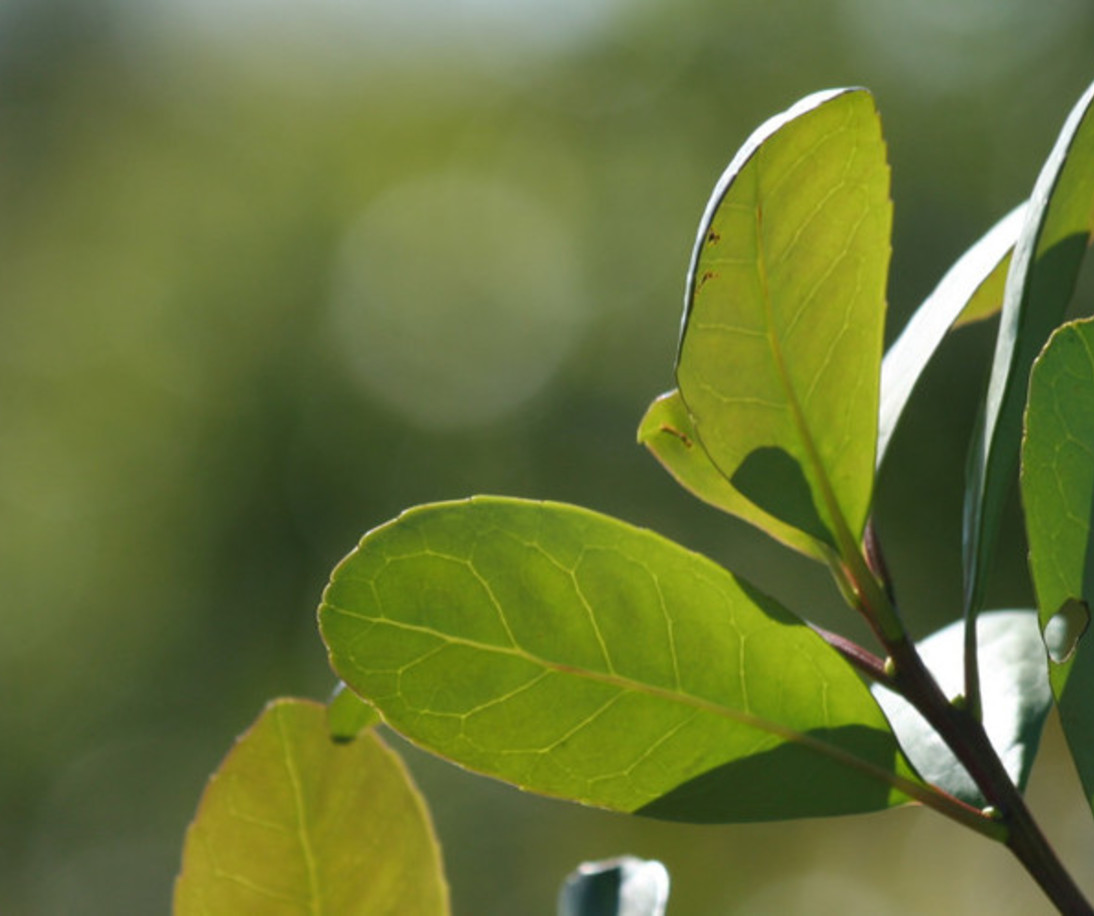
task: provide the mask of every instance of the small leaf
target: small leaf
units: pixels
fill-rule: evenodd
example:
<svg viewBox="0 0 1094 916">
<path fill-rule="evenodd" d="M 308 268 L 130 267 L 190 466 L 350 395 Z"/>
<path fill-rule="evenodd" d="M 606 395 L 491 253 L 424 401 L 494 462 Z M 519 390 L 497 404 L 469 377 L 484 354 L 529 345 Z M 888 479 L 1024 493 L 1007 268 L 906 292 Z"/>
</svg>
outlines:
<svg viewBox="0 0 1094 916">
<path fill-rule="evenodd" d="M 652 401 L 639 427 L 638 438 L 684 488 L 704 501 L 735 516 L 752 519 L 759 527 L 784 544 L 823 562 L 832 554 L 823 542 L 767 513 L 757 505 L 751 504 L 740 491 L 731 484 L 711 460 L 696 433 L 679 392 L 673 389 Z"/>
<path fill-rule="evenodd" d="M 329 740 L 323 705 L 303 700 L 282 699 L 271 702 L 253 726 L 240 739 L 207 784 L 195 819 L 187 832 L 182 868 L 175 885 L 175 915 L 219 913 L 342 914 L 448 914 L 448 893 L 428 813 L 402 762 L 371 733 L 346 744 Z"/>
<path fill-rule="evenodd" d="M 661 862 L 654 860 L 643 860 L 630 855 L 617 858 L 584 863 L 567 877 L 559 895 L 558 916 L 663 916 L 667 905 L 670 883 L 668 871 Z"/>
<path fill-rule="evenodd" d="M 1065 313 L 1089 242 L 1094 218 L 1094 116 L 1091 112 L 1094 90 L 1092 84 L 1073 108 L 1035 184 L 1011 262 L 986 398 L 970 454 L 964 513 L 965 614 L 974 615 L 982 603 L 988 565 L 1019 449 L 1021 417 L 1033 361 Z"/>
<path fill-rule="evenodd" d="M 1014 245 L 1025 216 L 1027 206 L 1023 203 L 1006 215 L 958 259 L 916 311 L 899 337 L 887 351 L 882 364 L 877 465 L 881 464 L 901 415 L 920 376 L 950 329 L 988 317 L 998 311 L 1002 304 L 1005 280 Z"/>
<path fill-rule="evenodd" d="M 815 540 L 839 543 L 841 554 L 856 553 L 872 497 L 878 412 L 878 385 L 891 228 L 888 169 L 878 116 L 868 92 L 844 89 L 813 94 L 760 127 L 742 147 L 719 181 L 702 220 L 688 278 L 684 321 L 676 372 L 678 387 L 696 433 L 713 463 L 732 482 L 749 457 L 764 449 L 749 476 L 753 495 L 772 496 L 788 468 L 806 482 L 805 500 L 798 494 L 789 502 L 748 500 L 737 513 L 762 528 L 771 514 Z M 813 519 L 818 519 L 825 536 L 818 539 Z"/>
<path fill-rule="evenodd" d="M 983 724 L 992 743 L 1012 780 L 1021 790 L 1025 786 L 1037 751 L 1044 722 L 1052 703 L 1037 617 L 1034 611 L 992 611 L 978 616 L 980 669 L 983 673 Z M 969 775 L 929 724 L 902 698 L 879 684 L 871 688 L 886 714 L 906 754 L 922 778 L 977 808 L 986 802 Z M 963 692 L 963 621 L 958 621 L 936 632 L 917 646 L 944 693 L 952 698 Z"/>
<path fill-rule="evenodd" d="M 1022 452 L 1021 492 L 1025 508 L 1031 571 L 1049 658 L 1049 676 L 1060 710 L 1061 721 L 1087 795 L 1094 808 L 1094 647 L 1088 637 L 1089 609 L 1094 597 L 1094 340 L 1094 319 L 1067 324 L 1057 330 L 1033 367 Z"/>
<path fill-rule="evenodd" d="M 801 620 L 712 562 L 645 530 L 576 507 L 498 498 L 420 506 L 368 534 L 334 572 L 319 612 L 321 631 L 338 676 L 379 708 L 386 722 L 422 746 L 472 769 L 538 792 L 620 811 L 695 822 L 763 820 L 877 810 L 902 802 L 917 786 L 876 703 L 848 664 Z"/>
<path fill-rule="evenodd" d="M 327 720 L 330 736 L 336 741 L 349 741 L 355 739 L 361 731 L 379 722 L 380 718 L 375 709 L 347 688 L 344 682 L 339 682 L 327 704 Z"/>
</svg>

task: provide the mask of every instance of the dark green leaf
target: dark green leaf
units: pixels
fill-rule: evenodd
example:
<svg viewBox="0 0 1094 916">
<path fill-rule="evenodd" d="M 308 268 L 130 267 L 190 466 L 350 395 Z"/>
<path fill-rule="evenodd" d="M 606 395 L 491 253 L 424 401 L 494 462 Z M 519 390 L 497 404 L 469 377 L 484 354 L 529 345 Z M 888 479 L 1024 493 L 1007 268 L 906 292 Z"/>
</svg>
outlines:
<svg viewBox="0 0 1094 916">
<path fill-rule="evenodd" d="M 895 740 L 870 693 L 840 656 L 797 618 L 717 565 L 654 534 L 576 507 L 498 498 L 479 498 L 416 508 L 374 531 L 336 568 L 320 609 L 321 630 L 337 674 L 380 709 L 385 721 L 421 745 L 468 767 L 534 791 L 627 812 L 639 812 L 668 819 L 717 822 L 815 816 L 881 809 L 906 800 L 894 786 L 916 791 Z"/>
<path fill-rule="evenodd" d="M 327 709 L 328 728 L 332 739 L 344 741 L 353 740 L 363 730 L 379 722 L 380 718 L 375 709 L 347 688 L 343 682 L 339 682 L 328 702 Z"/>
<path fill-rule="evenodd" d="M 1070 299 L 1091 234 L 1094 211 L 1094 117 L 1091 113 L 1094 85 L 1090 86 L 1072 110 L 1036 182 L 1015 248 L 1008 277 L 987 395 L 970 455 L 964 514 L 965 600 L 966 614 L 975 614 L 982 601 L 988 565 L 1019 450 L 1021 419 L 1032 362 L 1055 327 L 1060 323 Z"/>
<path fill-rule="evenodd" d="M 983 673 L 983 723 L 991 741 L 1012 780 L 1023 789 L 1037 751 L 1044 721 L 1052 702 L 1037 614 L 1032 611 L 993 611 L 978 617 L 980 669 Z M 909 760 L 925 780 L 978 808 L 986 803 L 974 782 L 939 736 L 905 700 L 878 684 L 871 689 L 887 716 Z M 918 645 L 919 651 L 944 692 L 951 698 L 963 693 L 963 621 L 958 621 L 936 632 Z"/>
<path fill-rule="evenodd" d="M 688 279 L 685 316 L 676 373 L 678 386 L 696 434 L 713 463 L 740 490 L 739 470 L 750 459 L 746 509 L 733 509 L 761 528 L 771 515 L 816 541 L 838 543 L 841 553 L 855 552 L 871 503 L 878 415 L 878 387 L 891 226 L 888 167 L 878 118 L 870 94 L 860 90 L 835 90 L 810 96 L 759 128 L 738 153 L 718 183 L 702 220 Z"/>
<path fill-rule="evenodd" d="M 1031 380 L 1022 455 L 1021 485 L 1030 551 L 1030 566 L 1050 658 L 1049 673 L 1065 732 L 1089 801 L 1094 807 L 1094 648 L 1087 633 L 1094 589 L 1094 323 L 1088 320 L 1062 326 L 1054 335 L 1035 364 Z"/>
<path fill-rule="evenodd" d="M 429 816 L 401 761 L 371 733 L 349 743 L 336 743 L 328 737 L 324 706 L 309 701 L 284 699 L 271 702 L 254 725 L 241 737 L 207 785 L 196 816 L 187 833 L 181 872 L 174 887 L 176 916 L 249 913 L 345 916 L 386 913 L 448 914 L 448 893 Z"/>
<path fill-rule="evenodd" d="M 663 916 L 669 895 L 669 875 L 663 864 L 655 860 L 642 860 L 630 855 L 602 861 L 585 863 L 567 877 L 559 895 L 558 916 Z"/>
<path fill-rule="evenodd" d="M 913 390 L 926 366 L 951 328 L 989 317 L 1001 308 L 1006 275 L 1010 264 L 1012 251 L 1026 212 L 1026 205 L 1022 204 L 1006 215 L 958 259 L 912 317 L 899 338 L 889 347 L 882 364 L 877 464 L 881 464 L 900 417 Z"/>
</svg>

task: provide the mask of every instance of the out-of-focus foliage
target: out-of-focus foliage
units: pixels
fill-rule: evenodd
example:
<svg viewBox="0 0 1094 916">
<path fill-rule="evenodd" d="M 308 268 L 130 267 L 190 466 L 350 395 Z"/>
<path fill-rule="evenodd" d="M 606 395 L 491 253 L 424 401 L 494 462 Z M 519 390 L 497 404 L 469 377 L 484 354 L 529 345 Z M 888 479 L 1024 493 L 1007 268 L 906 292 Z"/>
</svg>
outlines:
<svg viewBox="0 0 1094 916">
<path fill-rule="evenodd" d="M 755 2 L 448 3 L 359 4 L 189 0 L 11 0 L 0 7 L 0 681 L 0 913 L 148 913 L 166 909 L 186 825 L 207 775 L 269 695 L 326 696 L 332 686 L 312 614 L 328 572 L 347 543 L 408 504 L 487 491 L 570 500 L 656 529 L 714 557 L 821 621 L 840 604 L 822 570 L 784 558 L 761 536 L 686 497 L 632 439 L 649 398 L 670 386 L 674 333 L 695 219 L 714 179 L 754 125 L 816 87 L 863 83 L 876 94 L 896 175 L 889 339 L 957 254 L 1022 198 L 1070 103 L 1091 78 L 1094 13 L 1083 3 L 823 0 L 794 6 Z M 541 912 L 574 862 L 627 850 L 664 860 L 675 878 L 674 913 L 759 912 L 837 905 L 842 912 L 878 912 L 874 872 L 911 913 L 927 911 L 944 885 L 954 911 L 983 912 L 982 887 L 1022 913 L 1039 899 L 996 850 L 911 812 L 833 824 L 702 829 L 629 821 L 522 796 L 409 753 L 434 808 L 457 913 Z M 992 332 L 974 326 L 947 344 L 918 389 L 892 446 L 878 496 L 879 518 L 905 614 L 926 634 L 960 613 L 959 500 L 966 443 Z M 1030 603 L 1014 519 L 1005 519 L 998 605 Z M 1041 809 L 1061 813 L 1059 845 L 1090 841 L 1056 804 L 1051 754 Z"/>
</svg>

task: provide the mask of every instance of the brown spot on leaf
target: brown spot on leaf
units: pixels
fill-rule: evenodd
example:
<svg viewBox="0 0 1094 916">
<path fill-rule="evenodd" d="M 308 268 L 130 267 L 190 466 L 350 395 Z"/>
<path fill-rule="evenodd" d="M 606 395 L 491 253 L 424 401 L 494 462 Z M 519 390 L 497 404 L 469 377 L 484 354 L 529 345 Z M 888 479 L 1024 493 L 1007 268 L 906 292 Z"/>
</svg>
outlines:
<svg viewBox="0 0 1094 916">
<path fill-rule="evenodd" d="M 678 438 L 683 444 L 688 449 L 692 448 L 693 444 L 692 440 L 683 432 L 673 427 L 663 424 L 660 427 L 660 431 Z"/>
</svg>

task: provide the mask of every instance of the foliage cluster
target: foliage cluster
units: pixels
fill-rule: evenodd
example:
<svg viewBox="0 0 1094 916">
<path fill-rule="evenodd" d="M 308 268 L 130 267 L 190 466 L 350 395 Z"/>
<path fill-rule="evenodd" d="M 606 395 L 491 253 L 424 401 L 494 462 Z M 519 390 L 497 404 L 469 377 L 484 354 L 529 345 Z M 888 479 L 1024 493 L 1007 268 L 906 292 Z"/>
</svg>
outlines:
<svg viewBox="0 0 1094 916">
<path fill-rule="evenodd" d="M 301 699 L 272 702 L 210 781 L 187 839 L 175 900 L 177 912 L 448 912 L 447 890 L 426 809 L 400 762 L 371 728 L 381 721 L 435 754 L 527 790 L 621 812 L 700 824 L 843 815 L 919 803 L 1008 848 L 1061 912 L 1093 912 L 1045 839 L 1022 799 L 1046 715 L 1055 703 L 1086 794 L 1094 805 L 1094 648 L 1085 640 L 1094 573 L 1094 320 L 1063 323 L 1094 224 L 1094 85 L 1076 104 L 1028 198 L 958 260 L 882 357 L 892 215 L 886 150 L 872 96 L 859 89 L 812 94 L 758 128 L 725 169 L 702 216 L 687 283 L 674 389 L 651 403 L 638 438 L 689 492 L 827 567 L 844 599 L 877 639 L 873 649 L 816 626 L 728 570 L 652 532 L 576 506 L 489 496 L 421 506 L 370 532 L 335 569 L 319 610 L 319 629 L 341 686 L 326 708 Z M 998 314 L 999 330 L 985 398 L 970 450 L 964 509 L 964 618 L 916 645 L 910 637 L 871 517 L 878 471 L 917 380 L 950 329 Z M 667 881 L 658 870 L 625 860 L 577 874 L 559 897 L 562 913 L 662 913 Z M 1037 609 L 986 610 L 984 590 L 1001 515 L 1018 463 Z"/>
</svg>

